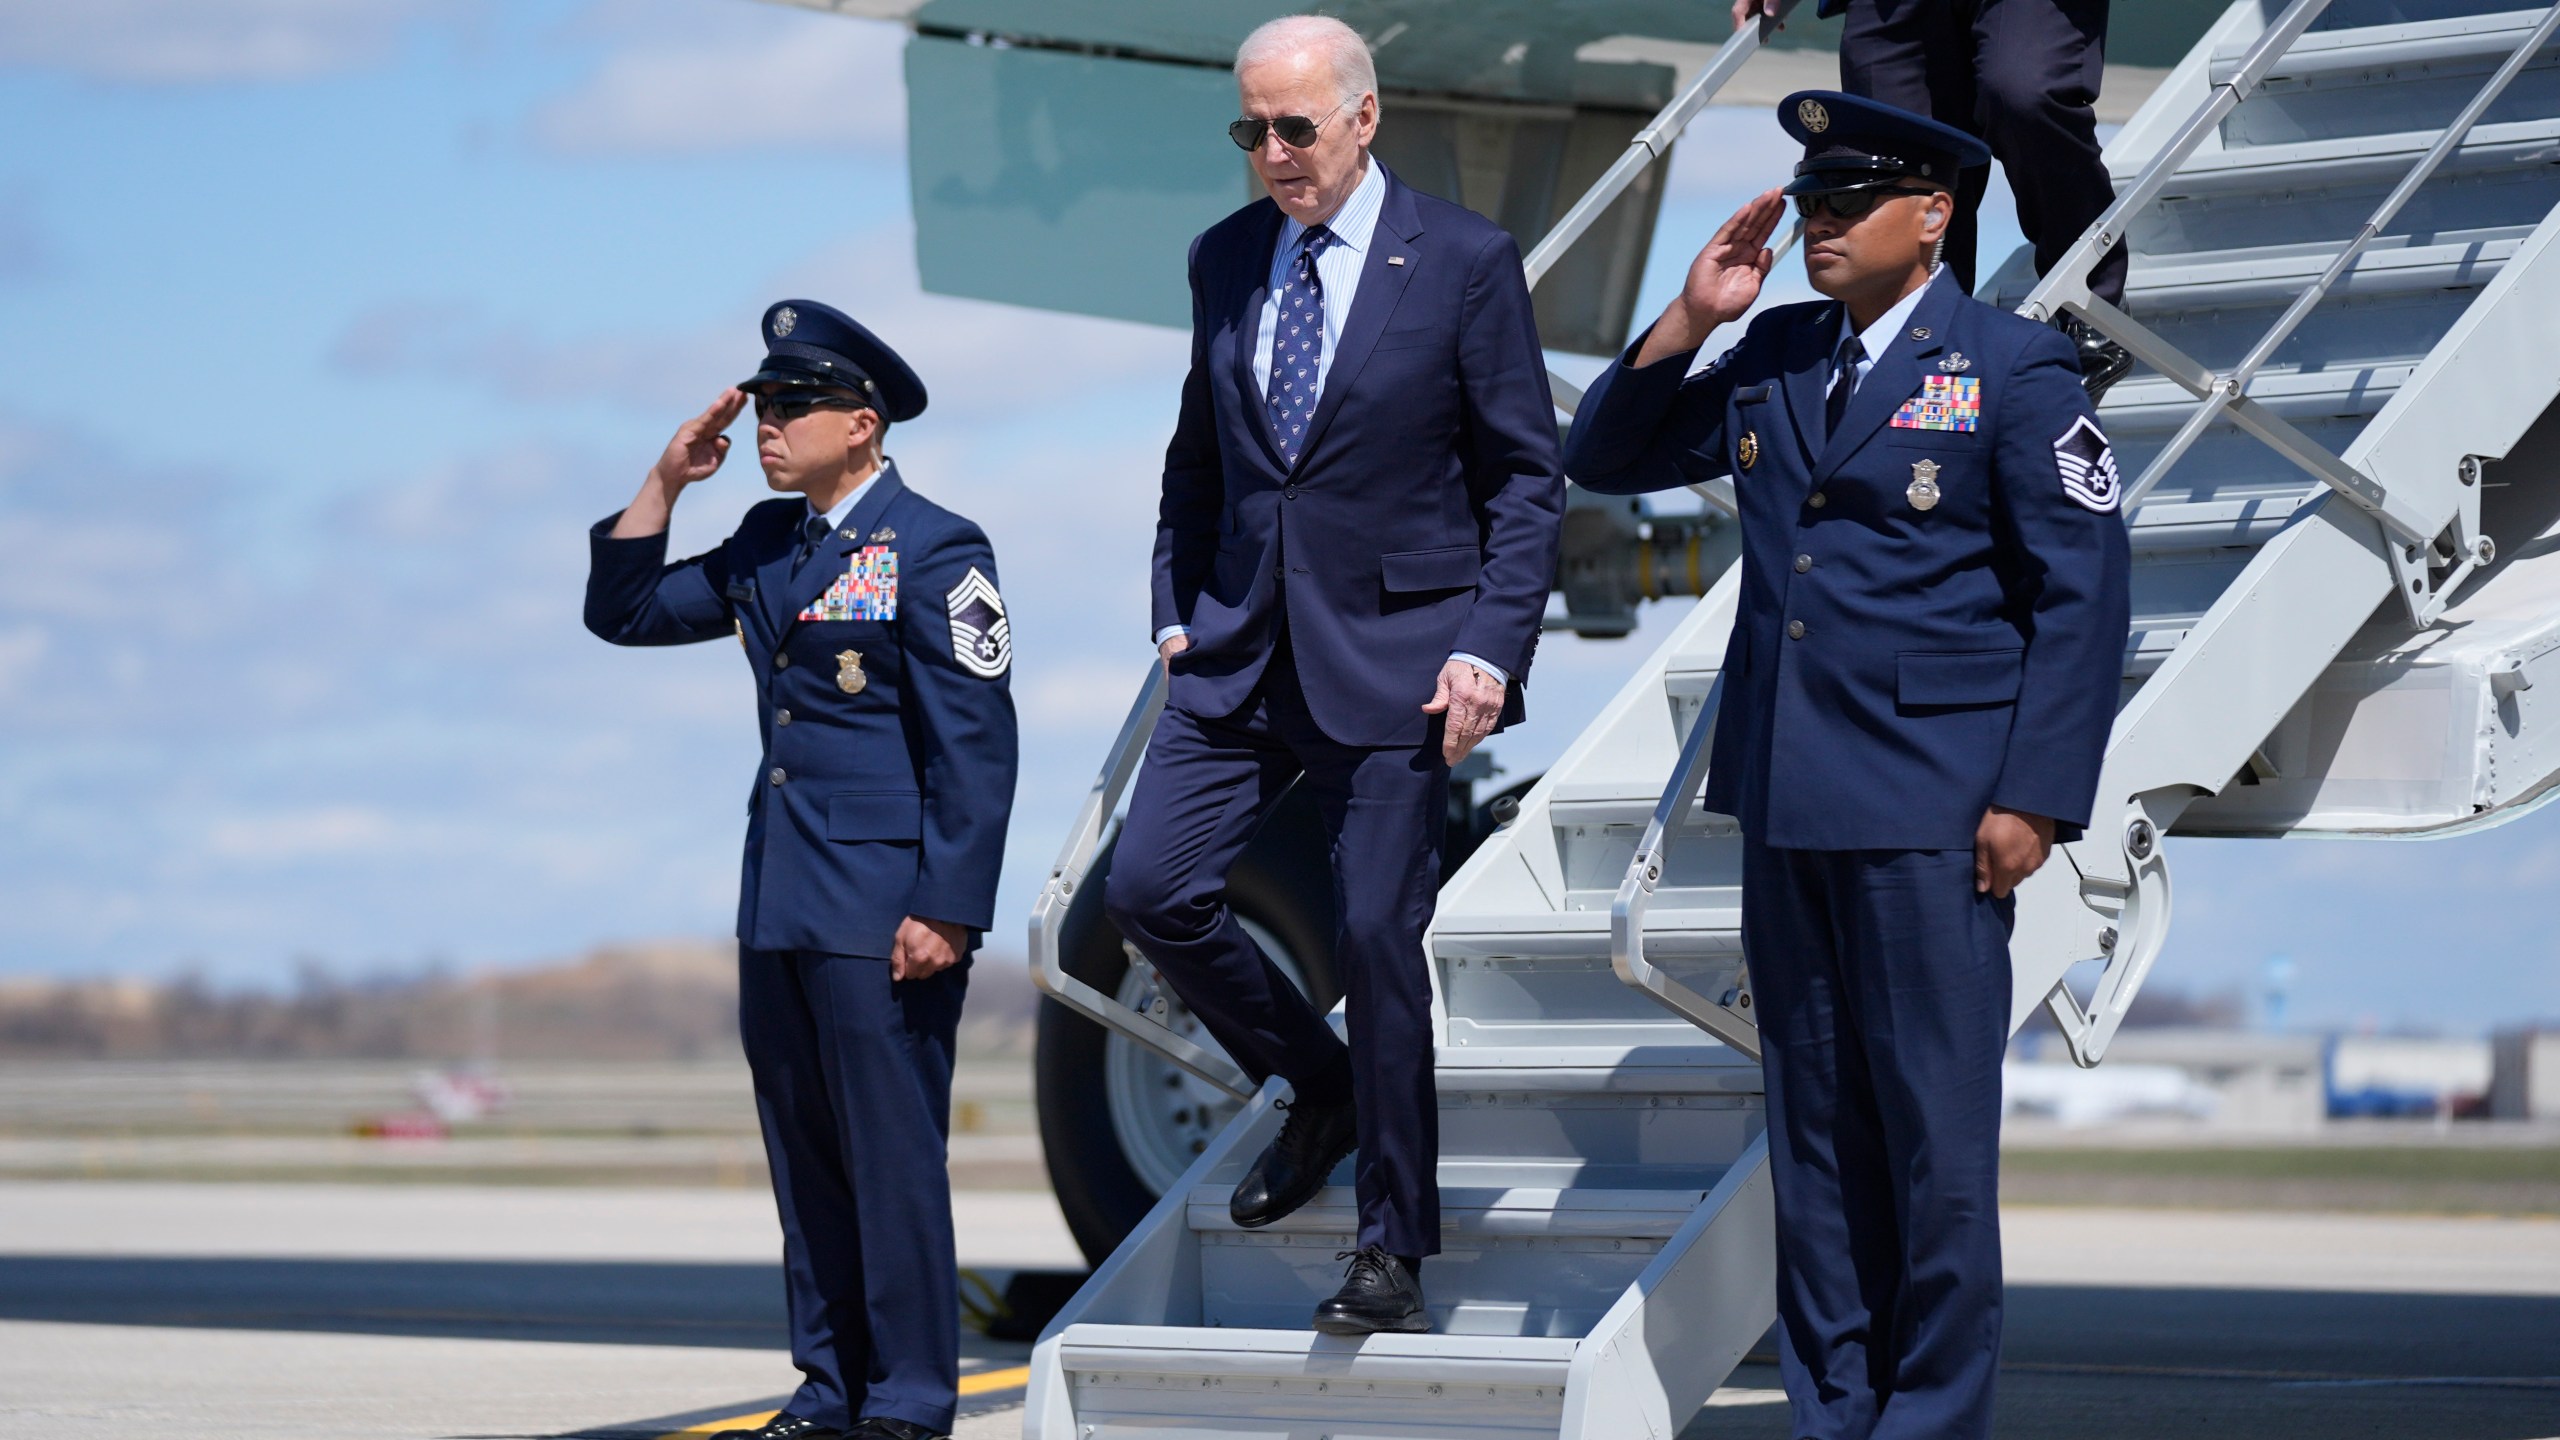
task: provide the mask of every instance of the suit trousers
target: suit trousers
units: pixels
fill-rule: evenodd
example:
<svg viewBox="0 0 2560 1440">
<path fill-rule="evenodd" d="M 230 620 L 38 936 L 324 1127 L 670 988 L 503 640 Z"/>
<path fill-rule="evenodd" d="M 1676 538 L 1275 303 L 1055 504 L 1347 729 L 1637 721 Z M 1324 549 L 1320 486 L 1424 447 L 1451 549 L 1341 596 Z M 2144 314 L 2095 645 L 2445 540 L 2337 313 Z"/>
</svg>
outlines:
<svg viewBox="0 0 2560 1440">
<path fill-rule="evenodd" d="M 2108 0 L 1850 0 L 1840 41 L 1842 89 L 1938 120 L 1984 139 L 2009 178 L 2039 277 L 2047 272 L 2115 199 L 2095 133 L 2094 105 L 2102 85 Z M 1987 167 L 1965 171 L 1943 256 L 1969 294 L 1975 289 L 1978 208 L 1989 179 Z M 2121 305 L 2128 261 L 2121 242 L 2090 273 L 2093 294 Z"/>
<path fill-rule="evenodd" d="M 957 1276 L 947 1168 L 947 1137 L 954 1040 L 966 988 L 968 961 L 924 979 L 892 982 L 888 959 L 800 951 L 741 950 L 740 1022 L 781 1222 L 792 1355 L 805 1380 L 785 1409 L 833 1429 L 870 1417 L 895 1418 L 942 1433 L 954 1423 L 958 1367 Z"/>
<path fill-rule="evenodd" d="M 2011 998 L 2009 943 L 2015 903 L 1975 893 L 1971 851 L 1817 851 L 1779 849 L 1745 840 L 1743 934 L 1762 1038 L 1777 1229 L 1781 1370 L 1792 1408 L 1793 1435 L 1812 1440 L 1981 1440 L 1989 1435 L 2004 1295 L 1996 1199 L 2002 1070 Z"/>
<path fill-rule="evenodd" d="M 1299 1103 L 1357 1101 L 1359 1243 L 1414 1257 L 1438 1253 L 1437 1119 L 1430 981 L 1421 941 L 1436 902 L 1449 787 L 1437 723 L 1421 746 L 1357 747 L 1335 743 L 1313 722 L 1284 640 L 1248 703 L 1234 714 L 1212 719 L 1169 706 L 1158 720 L 1120 837 L 1106 891 L 1106 912 L 1256 1083 L 1276 1074 L 1289 1080 Z M 1226 873 L 1293 782 L 1311 788 L 1329 842 L 1338 920 L 1334 967 L 1348 1003 L 1349 1045 L 1266 957 L 1223 900 Z"/>
</svg>

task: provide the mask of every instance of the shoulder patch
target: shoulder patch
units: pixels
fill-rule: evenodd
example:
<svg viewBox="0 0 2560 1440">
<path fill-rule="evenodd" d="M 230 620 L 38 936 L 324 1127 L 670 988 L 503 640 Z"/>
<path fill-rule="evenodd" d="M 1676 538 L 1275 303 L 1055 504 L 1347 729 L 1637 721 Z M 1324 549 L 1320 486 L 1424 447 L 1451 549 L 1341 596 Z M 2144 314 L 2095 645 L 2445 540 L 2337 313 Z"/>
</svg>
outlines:
<svg viewBox="0 0 2560 1440">
<path fill-rule="evenodd" d="M 983 679 L 994 679 L 1009 670 L 1011 654 L 1009 624 L 998 588 L 974 565 L 947 594 L 946 601 L 955 658 L 965 670 Z"/>
<path fill-rule="evenodd" d="M 2075 417 L 2071 426 L 2052 443 L 2065 496 L 2094 513 L 2111 513 L 2117 509 L 2121 499 L 2120 474 L 2109 442 L 2091 419 L 2084 415 Z"/>
</svg>

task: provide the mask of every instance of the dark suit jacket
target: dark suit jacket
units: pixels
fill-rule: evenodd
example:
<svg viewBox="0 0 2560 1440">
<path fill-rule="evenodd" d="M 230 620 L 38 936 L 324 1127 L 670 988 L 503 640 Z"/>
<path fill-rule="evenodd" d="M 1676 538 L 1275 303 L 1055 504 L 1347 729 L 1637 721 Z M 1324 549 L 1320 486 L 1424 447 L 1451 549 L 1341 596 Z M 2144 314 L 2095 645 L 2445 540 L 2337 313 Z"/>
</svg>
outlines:
<svg viewBox="0 0 2560 1440">
<path fill-rule="evenodd" d="M 1610 368 L 1589 390 L 1572 431 L 1566 466 L 1576 482 L 1603 493 L 1630 494 L 1731 475 L 1742 511 L 1742 578 L 1705 803 L 1772 847 L 1812 849 L 1967 849 L 1989 804 L 2055 818 L 2067 839 L 2087 824 L 2118 697 L 2129 624 L 2128 547 L 2113 463 L 2082 387 L 2074 349 L 2055 331 L 1969 298 L 1942 272 L 1855 393 L 1837 435 L 1825 436 L 1824 401 L 1841 308 L 1831 301 L 1770 309 L 1711 368 L 1686 377 L 1691 356 Z M 1931 382 L 1978 381 L 1978 429 L 1939 429 L 1914 412 Z M 1937 488 L 1936 504 L 1915 506 L 1911 488 L 1925 475 Z"/>
<path fill-rule="evenodd" d="M 1512 677 L 1504 723 L 1521 718 L 1521 693 L 1554 574 L 1563 501 L 1555 414 L 1517 247 L 1505 231 L 1473 211 L 1415 192 L 1391 175 L 1350 314 L 1295 469 L 1284 468 L 1253 373 L 1254 347 L 1282 212 L 1266 198 L 1201 234 L 1191 249 L 1194 339 L 1176 432 L 1167 452 L 1153 578 L 1153 627 L 1188 625 L 1191 648 L 1172 663 L 1171 702 L 1199 716 L 1222 717 L 1246 705 L 1279 638 L 1282 615 L 1312 716 L 1332 740 L 1351 745 L 1422 744 L 1433 720 L 1420 711 L 1453 649 L 1484 657 Z"/>
<path fill-rule="evenodd" d="M 737 638 L 751 670 L 765 750 L 751 788 L 737 936 L 749 948 L 888 957 L 899 923 L 910 914 L 984 931 L 990 924 L 1016 776 L 1017 727 L 1009 690 L 1010 642 L 989 541 L 976 525 L 905 488 L 893 465 L 879 476 L 805 566 L 796 564 L 806 503 L 795 496 L 759 503 L 717 549 L 666 564 L 666 536 L 611 539 L 613 516 L 593 527 L 585 615 L 589 630 L 618 645 L 668 645 Z M 858 562 L 865 577 L 894 574 L 894 603 L 884 603 L 875 577 L 865 599 L 830 619 L 823 598 Z"/>
</svg>

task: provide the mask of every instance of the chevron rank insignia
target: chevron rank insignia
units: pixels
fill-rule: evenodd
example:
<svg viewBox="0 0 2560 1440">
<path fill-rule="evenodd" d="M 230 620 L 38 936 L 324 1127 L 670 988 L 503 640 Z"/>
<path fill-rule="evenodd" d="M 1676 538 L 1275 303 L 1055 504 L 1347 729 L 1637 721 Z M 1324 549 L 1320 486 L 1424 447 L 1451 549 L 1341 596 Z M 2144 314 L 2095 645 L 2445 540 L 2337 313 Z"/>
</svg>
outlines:
<svg viewBox="0 0 2560 1440">
<path fill-rule="evenodd" d="M 847 573 L 837 576 L 823 595 L 800 613 L 797 619 L 807 622 L 895 620 L 897 614 L 898 566 L 896 551 L 884 546 L 865 546 L 851 556 Z"/>
<path fill-rule="evenodd" d="M 2070 499 L 2094 513 L 2110 513 L 2118 508 L 2121 497 L 2119 471 L 2109 442 L 2089 417 L 2076 416 L 2071 426 L 2053 444 L 2063 490 Z"/>
<path fill-rule="evenodd" d="M 1942 374 L 1924 377 L 1921 394 L 1905 402 L 1889 422 L 1892 428 L 1974 433 L 1979 427 L 1981 404 L 1980 379 Z"/>
<path fill-rule="evenodd" d="M 955 660 L 968 672 L 984 679 L 996 679 L 1008 670 L 1011 657 L 1009 624 L 1000 594 L 992 581 L 973 565 L 946 597 Z"/>
</svg>

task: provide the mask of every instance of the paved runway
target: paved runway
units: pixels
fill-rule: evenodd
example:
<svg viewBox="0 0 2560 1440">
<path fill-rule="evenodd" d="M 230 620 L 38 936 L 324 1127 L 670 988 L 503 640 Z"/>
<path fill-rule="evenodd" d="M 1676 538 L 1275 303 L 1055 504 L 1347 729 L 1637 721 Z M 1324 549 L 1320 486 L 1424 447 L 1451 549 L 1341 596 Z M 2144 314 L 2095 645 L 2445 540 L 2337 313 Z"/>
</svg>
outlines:
<svg viewBox="0 0 2560 1440">
<path fill-rule="evenodd" d="M 753 1191 L 99 1183 L 0 1183 L 0 1436 L 303 1440 L 541 1437 L 642 1440 L 773 1407 L 793 1379 L 783 1354 L 770 1201 Z M 2560 1437 L 2560 1222 L 2030 1209 L 2009 1213 L 2011 1297 L 2001 1434 L 2019 1440 L 2147 1440 L 2164 1435 L 2520 1440 Z M 990 1269 L 1073 1264 L 1074 1250 L 1046 1195 L 977 1191 L 958 1198 L 964 1259 Z M 1019 1432 L 1017 1368 L 1029 1349 L 971 1337 L 967 1440 L 1012 1440 Z M 1784 1440 L 1773 1369 L 1746 1365 L 1688 1440 Z"/>
</svg>

